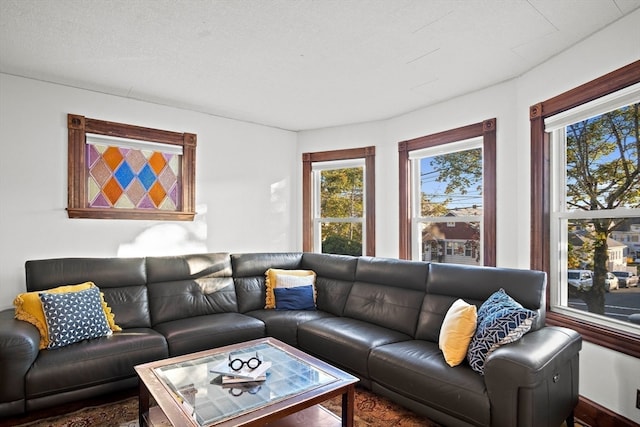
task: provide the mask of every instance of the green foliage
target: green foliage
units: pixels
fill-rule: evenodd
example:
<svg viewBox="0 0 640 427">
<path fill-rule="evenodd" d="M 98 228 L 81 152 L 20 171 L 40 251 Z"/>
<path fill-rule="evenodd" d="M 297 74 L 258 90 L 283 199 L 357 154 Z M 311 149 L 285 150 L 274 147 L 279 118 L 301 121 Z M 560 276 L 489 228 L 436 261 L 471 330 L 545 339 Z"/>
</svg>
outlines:
<svg viewBox="0 0 640 427">
<path fill-rule="evenodd" d="M 321 171 L 320 201 L 321 217 L 326 218 L 361 218 L 364 213 L 364 172 L 362 167 L 355 167 Z M 362 254 L 362 224 L 351 222 L 324 222 L 322 226 L 322 253 L 346 254 L 351 255 Z"/>
<path fill-rule="evenodd" d="M 363 182 L 363 168 L 359 167 L 357 168 L 347 168 L 323 171 L 321 175 L 321 217 L 327 217 L 338 218 L 361 217 L 363 214 L 363 191 L 364 187 Z"/>
<path fill-rule="evenodd" d="M 482 178 L 483 170 L 481 149 L 478 148 L 445 154 L 433 157 L 432 163 L 440 173 L 435 181 L 447 183 L 445 190 L 445 194 L 451 194 L 455 193 L 462 194 L 467 194 L 470 188 L 482 191 Z"/>
<path fill-rule="evenodd" d="M 429 158 L 430 166 L 428 170 L 421 173 L 423 182 L 430 180 L 446 184 L 443 194 L 431 194 L 421 193 L 421 216 L 444 216 L 450 211 L 450 203 L 461 195 L 466 195 L 470 192 L 482 194 L 482 179 L 483 173 L 482 150 L 478 148 L 434 156 Z"/>
<path fill-rule="evenodd" d="M 567 127 L 567 207 L 585 210 L 612 209 L 620 207 L 640 208 L 640 161 L 638 155 L 640 150 L 639 113 L 640 104 L 635 104 L 571 125 Z"/>
<path fill-rule="evenodd" d="M 440 203 L 431 202 L 423 191 L 421 194 L 421 215 L 425 217 L 432 216 L 445 216 L 448 212 L 448 207 L 447 209 L 448 201 Z"/>
<path fill-rule="evenodd" d="M 322 253 L 339 254 L 345 255 L 360 256 L 362 255 L 362 242 L 353 240 L 337 235 L 331 235 L 326 237 L 322 243 Z"/>
<path fill-rule="evenodd" d="M 570 243 L 568 245 L 568 256 L 567 265 L 568 269 L 578 269 L 580 266 L 580 258 L 574 245 Z"/>
</svg>

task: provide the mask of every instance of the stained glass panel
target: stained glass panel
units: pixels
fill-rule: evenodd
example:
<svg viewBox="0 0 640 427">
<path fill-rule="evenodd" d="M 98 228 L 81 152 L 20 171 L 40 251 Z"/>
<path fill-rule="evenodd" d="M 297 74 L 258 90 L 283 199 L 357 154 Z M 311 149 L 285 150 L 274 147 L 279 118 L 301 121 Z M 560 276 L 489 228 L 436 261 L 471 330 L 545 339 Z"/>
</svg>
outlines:
<svg viewBox="0 0 640 427">
<path fill-rule="evenodd" d="M 179 198 L 180 154 L 95 143 L 86 143 L 86 157 L 88 168 L 88 190 L 89 208 L 154 209 L 169 211 L 177 211 Z"/>
</svg>

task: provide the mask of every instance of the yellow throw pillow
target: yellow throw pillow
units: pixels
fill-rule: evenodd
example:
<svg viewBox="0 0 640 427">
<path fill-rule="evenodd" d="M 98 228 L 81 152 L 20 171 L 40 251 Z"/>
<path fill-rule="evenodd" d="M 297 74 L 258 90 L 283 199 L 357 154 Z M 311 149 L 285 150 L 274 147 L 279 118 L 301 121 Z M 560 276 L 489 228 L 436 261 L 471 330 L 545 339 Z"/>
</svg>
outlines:
<svg viewBox="0 0 640 427">
<path fill-rule="evenodd" d="M 14 300 L 15 312 L 15 318 L 19 320 L 26 321 L 34 325 L 40 333 L 40 339 L 39 348 L 42 349 L 49 347 L 49 338 L 47 324 L 39 295 L 40 291 L 20 293 Z M 56 293 L 64 293 L 77 292 L 88 289 L 96 285 L 92 282 L 87 282 L 77 285 L 66 285 L 47 290 L 41 292 Z M 115 323 L 114 316 L 110 308 L 105 301 L 102 291 L 100 295 L 103 310 L 110 328 L 114 332 L 123 330 Z"/>
<path fill-rule="evenodd" d="M 466 356 L 470 342 L 475 332 L 477 323 L 477 309 L 475 305 L 469 304 L 461 299 L 457 299 L 452 305 L 447 312 L 440 331 L 439 340 L 439 347 L 442 351 L 446 361 L 451 367 L 457 366 L 463 361 Z"/>
<path fill-rule="evenodd" d="M 274 309 L 276 306 L 273 289 L 277 287 L 294 287 L 312 284 L 314 291 L 314 302 L 316 298 L 316 292 L 315 283 L 316 273 L 311 270 L 297 270 L 275 269 L 268 269 L 265 274 L 266 296 L 265 309 Z M 311 281 L 304 283 L 294 283 L 296 279 L 289 279 L 284 276 L 291 276 L 301 278 L 310 277 Z"/>
</svg>

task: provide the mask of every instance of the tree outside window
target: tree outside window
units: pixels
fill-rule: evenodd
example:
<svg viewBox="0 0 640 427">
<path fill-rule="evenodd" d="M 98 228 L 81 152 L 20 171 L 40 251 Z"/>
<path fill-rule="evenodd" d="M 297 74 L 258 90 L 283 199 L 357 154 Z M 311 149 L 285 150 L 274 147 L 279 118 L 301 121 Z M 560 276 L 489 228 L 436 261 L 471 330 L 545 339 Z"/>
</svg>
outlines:
<svg viewBox="0 0 640 427">
<path fill-rule="evenodd" d="M 629 271 L 637 274 L 637 264 L 627 262 L 627 254 L 635 260 L 635 252 L 625 244 L 614 239 L 618 232 L 629 232 L 634 224 L 640 224 L 640 218 L 628 216 L 637 214 L 636 209 L 640 209 L 640 162 L 638 154 L 640 147 L 640 103 L 636 102 L 562 127 L 552 134 L 554 144 L 564 144 L 564 162 L 555 161 L 559 175 L 564 174 L 564 194 L 559 195 L 565 206 L 557 206 L 559 231 L 566 242 L 566 269 L 584 269 L 593 271 L 592 286 L 567 286 L 568 305 L 579 309 L 582 305 L 575 300 L 583 301 L 587 311 L 627 322 L 629 313 L 640 312 L 640 305 L 628 307 L 628 312 L 609 311 L 606 306 L 605 294 L 610 291 L 610 284 L 607 280 L 607 272 Z M 585 218 L 586 212 L 599 214 Z M 602 211 L 608 212 L 604 216 L 600 215 Z M 620 251 L 625 256 L 618 256 Z"/>
<path fill-rule="evenodd" d="M 322 253 L 340 254 L 358 256 L 362 255 L 363 242 L 362 221 L 364 210 L 364 167 L 352 167 L 327 170 L 320 171 L 320 237 Z"/>
<path fill-rule="evenodd" d="M 303 251 L 359 256 L 364 255 L 375 256 L 375 147 L 360 148 L 310 153 L 303 153 Z"/>
</svg>

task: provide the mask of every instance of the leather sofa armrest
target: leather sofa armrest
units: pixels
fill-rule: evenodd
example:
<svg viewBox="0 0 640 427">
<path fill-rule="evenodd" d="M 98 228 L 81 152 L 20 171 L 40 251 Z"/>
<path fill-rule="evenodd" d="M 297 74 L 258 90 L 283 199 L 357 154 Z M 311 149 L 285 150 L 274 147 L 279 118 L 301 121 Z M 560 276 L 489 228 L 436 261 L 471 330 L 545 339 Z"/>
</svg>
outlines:
<svg viewBox="0 0 640 427">
<path fill-rule="evenodd" d="M 524 408 L 518 405 L 524 406 L 522 389 L 534 390 L 546 382 L 556 383 L 561 382 L 570 395 L 557 400 L 567 402 L 568 408 L 558 408 L 558 412 L 564 412 L 563 417 L 568 416 L 577 402 L 578 396 L 577 383 L 578 355 L 582 345 L 582 337 L 576 331 L 561 327 L 544 327 L 538 330 L 530 332 L 514 343 L 503 346 L 494 351 L 485 361 L 485 382 L 491 405 L 492 426 L 510 426 L 519 425 L 523 418 L 521 412 L 529 412 L 532 408 Z M 576 378 L 560 378 L 561 375 Z M 567 365 L 571 366 L 567 372 Z"/>
<path fill-rule="evenodd" d="M 0 311 L 0 379 L 0 404 L 25 399 L 25 376 L 38 355 L 40 335 L 36 327 L 29 323 L 14 318 L 15 312 L 13 308 Z"/>
</svg>

